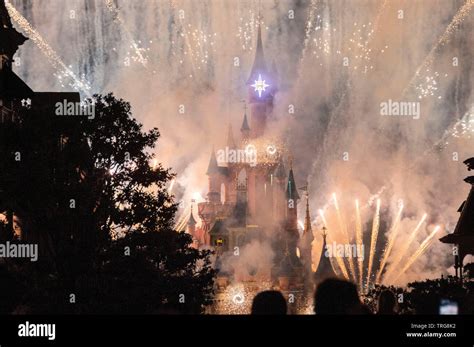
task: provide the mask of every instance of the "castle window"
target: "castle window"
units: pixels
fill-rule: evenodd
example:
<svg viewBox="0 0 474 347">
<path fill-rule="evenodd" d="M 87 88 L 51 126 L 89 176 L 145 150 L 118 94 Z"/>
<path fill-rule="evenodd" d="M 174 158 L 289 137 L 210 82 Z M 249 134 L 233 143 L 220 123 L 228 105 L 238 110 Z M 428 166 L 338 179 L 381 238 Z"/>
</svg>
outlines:
<svg viewBox="0 0 474 347">
<path fill-rule="evenodd" d="M 245 169 L 242 169 L 239 173 L 237 179 L 237 188 L 245 190 L 247 186 L 247 174 Z"/>
<path fill-rule="evenodd" d="M 220 196 L 222 205 L 223 204 L 225 204 L 226 200 L 226 187 L 224 183 L 222 183 L 221 185 Z"/>
</svg>

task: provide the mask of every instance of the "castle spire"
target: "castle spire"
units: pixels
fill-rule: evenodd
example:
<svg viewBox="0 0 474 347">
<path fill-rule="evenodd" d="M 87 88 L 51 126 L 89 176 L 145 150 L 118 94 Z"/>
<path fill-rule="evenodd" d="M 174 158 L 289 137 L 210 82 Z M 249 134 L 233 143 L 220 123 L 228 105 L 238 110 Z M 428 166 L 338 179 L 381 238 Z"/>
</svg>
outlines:
<svg viewBox="0 0 474 347">
<path fill-rule="evenodd" d="M 278 179 L 279 179 L 283 181 L 286 177 L 286 171 L 285 166 L 283 161 L 282 156 L 280 156 L 277 168 L 275 169 L 274 176 Z"/>
<path fill-rule="evenodd" d="M 190 228 L 194 228 L 196 224 L 196 220 L 194 219 L 193 212 L 193 205 L 191 205 L 191 210 L 189 219 L 187 224 Z"/>
<path fill-rule="evenodd" d="M 261 28 L 261 19 L 260 14 L 258 20 L 257 39 L 257 43 L 255 56 L 253 65 L 251 71 L 250 75 L 247 81 L 247 85 L 251 85 L 255 81 L 259 79 L 259 75 L 264 76 L 268 75 L 267 72 L 268 72 L 267 68 L 264 54 L 262 37 Z"/>
<path fill-rule="evenodd" d="M 325 279 L 338 277 L 335 273 L 331 264 L 330 260 L 325 253 L 326 253 L 327 243 L 326 244 L 327 230 L 325 226 L 322 229 L 323 243 L 319 262 L 318 267 L 315 274 L 315 284 L 322 282 Z"/>
<path fill-rule="evenodd" d="M 292 164 L 290 161 L 290 169 L 289 173 L 287 186 L 286 195 L 287 200 L 291 199 L 295 201 L 300 199 L 300 197 L 298 193 L 295 181 L 293 171 Z"/>
<path fill-rule="evenodd" d="M 240 128 L 242 135 L 243 139 L 247 139 L 249 137 L 250 133 L 250 129 L 247 116 L 247 105 L 245 105 L 244 116 L 242 124 L 241 129 Z"/>
<path fill-rule="evenodd" d="M 208 175 L 212 175 L 217 173 L 219 172 L 217 160 L 216 158 L 214 146 L 213 147 L 211 153 L 210 159 L 208 167 L 206 174 Z"/>
<path fill-rule="evenodd" d="M 312 231 L 310 215 L 309 208 L 309 197 L 307 192 L 306 195 L 306 212 L 304 228 L 303 234 L 303 238 L 310 243 L 314 240 L 314 237 Z"/>
<path fill-rule="evenodd" d="M 230 149 L 234 149 L 236 147 L 234 138 L 233 133 L 232 125 L 233 124 L 229 123 L 228 130 L 227 141 L 227 145 Z"/>
</svg>

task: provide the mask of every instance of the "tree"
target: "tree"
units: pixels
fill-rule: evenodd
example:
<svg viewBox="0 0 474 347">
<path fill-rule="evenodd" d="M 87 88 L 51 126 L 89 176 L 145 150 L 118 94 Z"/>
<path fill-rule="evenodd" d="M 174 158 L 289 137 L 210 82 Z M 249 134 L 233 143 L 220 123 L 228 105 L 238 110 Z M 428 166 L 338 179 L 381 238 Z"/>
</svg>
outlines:
<svg viewBox="0 0 474 347">
<path fill-rule="evenodd" d="M 156 128 L 145 133 L 141 124 L 132 117 L 130 104 L 109 94 L 94 96 L 95 120 L 81 118 L 59 119 L 46 107 L 30 110 L 24 116 L 21 127 L 15 129 L 20 133 L 6 148 L 10 151 L 15 148 L 21 148 L 23 157 L 17 170 L 0 174 L 0 190 L 6 178 L 15 181 L 2 196 L 0 210 L 13 211 L 27 241 L 38 241 L 43 249 L 41 260 L 36 265 L 22 266 L 23 275 L 28 271 L 32 276 L 23 283 L 28 292 L 22 298 L 32 313 L 105 312 L 156 313 L 163 309 L 184 312 L 199 313 L 211 300 L 214 272 L 210 266 L 210 252 L 192 249 L 190 236 L 172 231 L 176 206 L 166 187 L 174 175 L 160 164 L 154 163 L 155 157 L 151 152 L 160 135 Z"/>
</svg>

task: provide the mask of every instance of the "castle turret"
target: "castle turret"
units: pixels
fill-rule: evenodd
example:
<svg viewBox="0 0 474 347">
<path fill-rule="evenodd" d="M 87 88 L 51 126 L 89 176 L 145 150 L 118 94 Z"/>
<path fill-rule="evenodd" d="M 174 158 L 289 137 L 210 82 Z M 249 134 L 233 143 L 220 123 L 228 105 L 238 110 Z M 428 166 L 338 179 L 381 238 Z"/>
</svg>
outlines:
<svg viewBox="0 0 474 347">
<path fill-rule="evenodd" d="M 209 183 L 209 188 L 207 196 L 210 203 L 220 203 L 220 172 L 216 157 L 215 151 L 213 146 L 206 174 L 208 175 Z"/>
<path fill-rule="evenodd" d="M 281 223 L 286 214 L 285 188 L 286 182 L 286 170 L 283 161 L 282 157 L 280 156 L 278 164 L 273 174 L 272 178 L 273 200 L 273 212 L 274 222 Z"/>
<path fill-rule="evenodd" d="M 250 137 L 250 129 L 248 121 L 247 114 L 246 110 L 245 110 L 242 124 L 241 129 L 241 137 L 242 141 L 247 141 Z"/>
<path fill-rule="evenodd" d="M 191 205 L 191 210 L 189 219 L 187 223 L 187 228 L 188 233 L 194 236 L 195 235 L 196 225 L 197 224 L 195 218 L 194 220 L 193 211 L 193 205 Z"/>
<path fill-rule="evenodd" d="M 232 126 L 230 123 L 228 127 L 227 141 L 227 145 L 229 149 L 234 149 L 236 148 L 236 144 L 234 138 Z"/>
<path fill-rule="evenodd" d="M 334 271 L 329 258 L 328 258 L 326 253 L 327 243 L 326 244 L 327 231 L 326 227 L 323 227 L 322 232 L 323 239 L 323 243 L 320 258 L 317 269 L 315 275 L 314 273 L 315 284 L 317 284 L 328 278 L 333 278 L 337 277 Z"/>
<path fill-rule="evenodd" d="M 286 215 L 286 228 L 288 232 L 298 235 L 297 224 L 297 204 L 300 197 L 298 193 L 295 181 L 292 167 L 291 166 L 289 173 L 286 189 L 286 200 L 287 204 Z"/>
<path fill-rule="evenodd" d="M 272 89 L 274 81 L 273 81 L 266 64 L 263 47 L 261 28 L 261 25 L 259 21 L 257 33 L 257 43 L 253 65 L 247 82 L 249 97 L 249 101 L 251 108 L 251 117 L 250 121 L 251 135 L 252 138 L 257 138 L 263 135 L 265 131 L 267 120 L 270 116 L 273 108 L 274 91 Z"/>
<path fill-rule="evenodd" d="M 314 239 L 314 236 L 312 231 L 310 215 L 309 208 L 309 197 L 307 193 L 306 200 L 306 213 L 304 226 L 304 230 L 299 243 L 300 254 L 300 258 L 302 261 L 304 268 L 305 278 L 312 281 L 312 243 Z"/>
</svg>

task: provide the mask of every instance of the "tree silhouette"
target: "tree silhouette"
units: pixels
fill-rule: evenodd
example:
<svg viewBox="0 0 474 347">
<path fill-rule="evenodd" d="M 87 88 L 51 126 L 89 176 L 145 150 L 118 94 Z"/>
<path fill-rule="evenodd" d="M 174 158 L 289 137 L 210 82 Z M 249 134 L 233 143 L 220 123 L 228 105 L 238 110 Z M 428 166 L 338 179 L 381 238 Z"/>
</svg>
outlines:
<svg viewBox="0 0 474 347">
<path fill-rule="evenodd" d="M 191 236 L 172 231 L 176 206 L 166 187 L 174 175 L 160 164 L 153 164 L 154 156 L 151 152 L 160 136 L 156 128 L 145 133 L 141 124 L 132 117 L 130 104 L 109 94 L 94 96 L 95 119 L 82 117 L 66 118 L 55 116 L 52 105 L 40 105 L 25 111 L 20 125 L 0 125 L 1 138 L 0 185 L 0 212 L 6 216 L 14 215 L 21 230 L 21 242 L 38 243 L 40 247 L 40 261 L 33 263 L 12 259 L 3 264 L 4 278 L 15 288 L 21 287 L 23 295 L 18 301 L 27 312 L 40 313 L 158 313 L 163 311 L 200 313 L 211 300 L 214 271 L 210 265 L 210 251 L 201 251 L 191 248 Z M 14 240 L 8 219 L 0 229 L 3 239 Z M 16 152 L 21 152 L 21 160 L 16 162 L 12 156 Z"/>
</svg>

